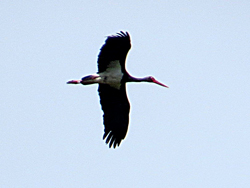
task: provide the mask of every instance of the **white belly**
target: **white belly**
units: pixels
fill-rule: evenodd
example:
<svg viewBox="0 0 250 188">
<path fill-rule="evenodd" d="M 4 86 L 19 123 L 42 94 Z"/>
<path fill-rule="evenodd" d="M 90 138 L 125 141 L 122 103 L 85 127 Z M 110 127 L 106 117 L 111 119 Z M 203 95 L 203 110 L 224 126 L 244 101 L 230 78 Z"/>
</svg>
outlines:
<svg viewBox="0 0 250 188">
<path fill-rule="evenodd" d="M 98 73 L 100 74 L 101 79 L 99 83 L 108 84 L 115 88 L 119 89 L 121 85 L 121 81 L 123 76 L 123 74 L 121 70 L 121 66 L 119 62 L 119 60 L 111 61 L 107 68 L 105 72 Z"/>
</svg>

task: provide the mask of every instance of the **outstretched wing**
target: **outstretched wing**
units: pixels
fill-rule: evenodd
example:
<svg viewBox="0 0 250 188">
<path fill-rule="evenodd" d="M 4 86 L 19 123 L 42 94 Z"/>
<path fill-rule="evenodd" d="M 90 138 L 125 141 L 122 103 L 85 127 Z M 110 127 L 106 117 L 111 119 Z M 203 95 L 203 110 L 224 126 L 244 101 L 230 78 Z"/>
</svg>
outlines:
<svg viewBox="0 0 250 188">
<path fill-rule="evenodd" d="M 104 113 L 103 117 L 104 127 L 105 125 L 103 139 L 107 138 L 106 139 L 106 143 L 107 145 L 109 142 L 109 147 L 115 147 L 120 145 L 121 140 L 125 138 L 127 132 L 129 120 L 129 116 L 130 106 L 126 93 L 126 87 L 125 83 L 123 84 L 122 84 L 119 90 L 110 86 L 111 85 L 103 84 L 99 84 L 99 88 L 98 90 L 100 98 L 100 102 Z"/>
<path fill-rule="evenodd" d="M 101 47 L 100 52 L 98 58 L 98 73 L 103 72 L 104 72 L 110 63 L 111 62 L 116 60 L 120 60 L 119 61 L 121 65 L 122 71 L 123 73 L 125 70 L 125 63 L 126 57 L 128 52 L 131 47 L 130 41 L 130 37 L 128 33 L 129 32 L 125 32 L 121 31 L 120 33 L 117 33 L 117 35 L 108 36 L 106 40 L 104 45 Z"/>
</svg>

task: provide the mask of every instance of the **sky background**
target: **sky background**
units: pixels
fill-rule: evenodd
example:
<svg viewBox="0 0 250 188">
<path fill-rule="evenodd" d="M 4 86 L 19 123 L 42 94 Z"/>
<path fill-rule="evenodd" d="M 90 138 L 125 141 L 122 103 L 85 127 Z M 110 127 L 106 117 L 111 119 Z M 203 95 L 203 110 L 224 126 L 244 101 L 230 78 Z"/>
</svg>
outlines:
<svg viewBox="0 0 250 188">
<path fill-rule="evenodd" d="M 143 1 L 127 0 L 95 0 L 50 1 L 26 0 L 22 1 L 2 0 L 0 4 L 0 115 L 0 188 L 10 188 L 99 187 L 108 188 L 166 187 L 173 188 L 248 188 L 250 184 L 250 32 L 250 2 L 245 0 L 237 1 L 232 0 L 204 1 L 193 0 L 187 1 L 147 0 Z M 103 132 L 102 113 L 96 86 L 66 85 L 67 80 L 77 79 L 97 71 L 97 56 L 106 36 L 114 34 L 122 30 L 131 34 L 132 46 L 127 58 L 127 69 L 133 76 L 142 77 L 151 75 L 171 88 L 167 89 L 157 85 L 145 83 L 131 83 L 127 85 L 127 91 L 131 106 L 129 131 L 126 138 L 117 149 L 109 149 L 102 139 Z"/>
</svg>

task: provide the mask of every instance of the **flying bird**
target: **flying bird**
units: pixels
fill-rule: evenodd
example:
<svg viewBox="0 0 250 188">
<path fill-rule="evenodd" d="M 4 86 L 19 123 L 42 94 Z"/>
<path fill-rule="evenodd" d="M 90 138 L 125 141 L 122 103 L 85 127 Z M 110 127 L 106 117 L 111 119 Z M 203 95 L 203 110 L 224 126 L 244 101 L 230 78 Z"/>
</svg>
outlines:
<svg viewBox="0 0 250 188">
<path fill-rule="evenodd" d="M 99 84 L 98 93 L 99 91 L 100 102 L 102 109 L 104 113 L 103 117 L 104 131 L 103 140 L 107 139 L 106 140 L 106 144 L 109 144 L 109 147 L 115 148 L 120 145 L 121 142 L 125 137 L 128 129 L 130 105 L 127 97 L 126 90 L 126 82 L 151 82 L 167 88 L 169 87 L 161 83 L 151 76 L 149 76 L 142 78 L 136 78 L 132 76 L 126 71 L 125 64 L 127 54 L 131 47 L 130 37 L 128 32 L 119 31 L 121 32 L 116 34 L 117 35 L 108 36 L 104 44 L 101 48 L 98 57 L 98 70 L 97 74 L 89 75 L 84 77 L 80 80 L 72 80 L 67 82 L 67 84 L 81 84 L 86 85 L 98 83 Z"/>
</svg>

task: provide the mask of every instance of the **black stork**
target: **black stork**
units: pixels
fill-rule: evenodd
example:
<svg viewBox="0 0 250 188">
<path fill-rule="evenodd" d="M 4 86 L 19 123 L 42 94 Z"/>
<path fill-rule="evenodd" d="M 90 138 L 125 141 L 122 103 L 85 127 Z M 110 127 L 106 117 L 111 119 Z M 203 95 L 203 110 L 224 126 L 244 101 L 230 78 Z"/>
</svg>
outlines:
<svg viewBox="0 0 250 188">
<path fill-rule="evenodd" d="M 130 105 L 127 97 L 126 90 L 126 82 L 151 82 L 162 86 L 167 88 L 169 87 L 165 85 L 156 80 L 154 77 L 150 76 L 142 78 L 136 78 L 132 76 L 126 71 L 125 66 L 125 62 L 127 54 L 131 47 L 130 38 L 129 33 L 122 31 L 116 35 L 108 36 L 104 44 L 101 48 L 98 58 L 98 74 L 89 75 L 84 77 L 80 80 L 73 80 L 66 82 L 69 84 L 80 84 L 87 85 L 97 83 L 99 84 L 98 92 L 99 92 L 101 106 L 104 113 L 103 117 L 104 131 L 103 139 L 107 138 L 106 139 L 106 144 L 109 144 L 110 149 L 112 146 L 115 148 L 120 145 L 121 141 L 125 138 L 127 132 L 129 121 L 129 117 Z"/>
</svg>

